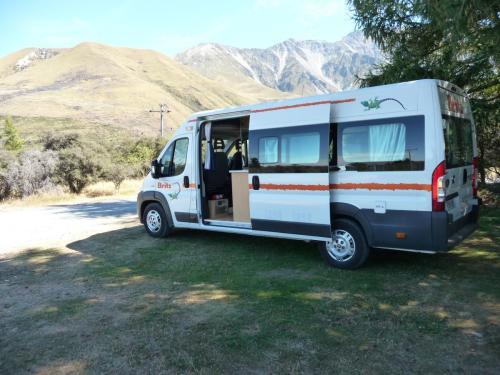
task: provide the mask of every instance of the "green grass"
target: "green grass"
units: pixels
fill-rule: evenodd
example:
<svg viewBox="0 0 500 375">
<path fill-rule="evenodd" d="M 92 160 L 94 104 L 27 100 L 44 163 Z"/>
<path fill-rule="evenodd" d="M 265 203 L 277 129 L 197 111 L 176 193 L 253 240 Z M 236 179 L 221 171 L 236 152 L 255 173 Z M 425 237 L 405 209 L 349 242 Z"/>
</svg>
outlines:
<svg viewBox="0 0 500 375">
<path fill-rule="evenodd" d="M 356 271 L 345 271 L 329 268 L 321 260 L 314 244 L 299 242 L 192 231 L 178 231 L 171 238 L 159 240 L 148 237 L 141 226 L 100 234 L 69 244 L 66 249 L 34 249 L 0 262 L 2 300 L 0 322 L 0 373 L 46 372 L 115 373 L 396 373 L 500 373 L 500 210 L 483 210 L 480 231 L 450 253 L 431 256 L 419 254 L 384 252 L 374 253 L 366 267 Z"/>
</svg>

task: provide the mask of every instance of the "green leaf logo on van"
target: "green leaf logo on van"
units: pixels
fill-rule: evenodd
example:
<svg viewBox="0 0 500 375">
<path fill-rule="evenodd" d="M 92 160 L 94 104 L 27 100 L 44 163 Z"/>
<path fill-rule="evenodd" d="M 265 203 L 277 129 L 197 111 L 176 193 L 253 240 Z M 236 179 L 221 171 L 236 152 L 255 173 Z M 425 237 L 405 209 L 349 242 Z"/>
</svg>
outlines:
<svg viewBox="0 0 500 375">
<path fill-rule="evenodd" d="M 380 108 L 380 104 L 386 101 L 394 101 L 398 103 L 405 111 L 406 109 L 402 103 L 398 100 L 393 98 L 389 98 L 379 99 L 376 96 L 375 98 L 363 101 L 361 101 L 361 104 L 365 107 L 365 111 L 367 111 L 373 109 L 378 109 Z"/>
</svg>

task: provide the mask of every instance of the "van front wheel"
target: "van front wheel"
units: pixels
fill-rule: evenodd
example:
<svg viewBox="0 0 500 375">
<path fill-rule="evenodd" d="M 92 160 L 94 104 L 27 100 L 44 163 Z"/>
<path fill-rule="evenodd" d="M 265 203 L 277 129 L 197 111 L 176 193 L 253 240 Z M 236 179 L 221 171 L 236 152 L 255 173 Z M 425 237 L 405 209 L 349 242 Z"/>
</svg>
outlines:
<svg viewBox="0 0 500 375">
<path fill-rule="evenodd" d="M 338 268 L 347 269 L 355 269 L 360 267 L 368 260 L 369 250 L 364 234 L 360 227 L 352 221 L 347 219 L 338 219 L 333 221 L 332 237 L 331 241 L 320 243 L 320 252 L 324 260 L 330 265 Z"/>
<path fill-rule="evenodd" d="M 169 235 L 170 229 L 168 225 L 167 218 L 165 212 L 163 208 L 160 204 L 156 203 L 150 203 L 145 209 L 143 213 L 143 222 L 146 230 L 151 236 L 156 237 L 165 237 Z"/>
</svg>

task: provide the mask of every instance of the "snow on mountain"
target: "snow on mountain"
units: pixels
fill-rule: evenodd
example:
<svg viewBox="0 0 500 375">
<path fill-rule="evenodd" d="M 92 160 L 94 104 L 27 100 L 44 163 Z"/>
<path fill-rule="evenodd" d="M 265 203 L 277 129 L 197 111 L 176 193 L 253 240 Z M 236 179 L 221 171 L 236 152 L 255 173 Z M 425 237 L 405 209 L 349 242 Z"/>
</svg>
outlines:
<svg viewBox="0 0 500 375">
<path fill-rule="evenodd" d="M 37 48 L 27 54 L 16 62 L 14 66 L 14 71 L 21 71 L 31 66 L 35 61 L 39 60 L 43 60 L 51 58 L 59 54 L 60 50 L 41 48 Z"/>
<path fill-rule="evenodd" d="M 364 75 L 373 65 L 382 61 L 382 55 L 374 43 L 366 38 L 359 32 L 352 32 L 338 42 L 331 42 L 311 40 L 299 41 L 294 39 L 290 39 L 265 49 L 240 49 L 213 43 L 198 45 L 176 56 L 178 61 L 195 69 L 206 76 L 215 79 L 235 82 L 244 78 L 249 78 L 263 85 L 286 92 L 292 92 L 305 95 L 331 92 L 348 89 L 355 86 L 355 76 Z"/>
</svg>

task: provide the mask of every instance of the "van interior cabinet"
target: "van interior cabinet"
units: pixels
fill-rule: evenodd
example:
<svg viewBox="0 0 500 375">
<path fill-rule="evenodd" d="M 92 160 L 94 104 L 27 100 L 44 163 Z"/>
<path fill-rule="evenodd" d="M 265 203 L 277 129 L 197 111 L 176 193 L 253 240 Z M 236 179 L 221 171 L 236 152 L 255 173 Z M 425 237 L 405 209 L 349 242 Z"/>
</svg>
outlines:
<svg viewBox="0 0 500 375">
<path fill-rule="evenodd" d="M 230 170 L 232 186 L 233 210 L 233 220 L 239 222 L 250 222 L 249 205 L 249 197 L 248 174 L 248 170 Z"/>
</svg>

